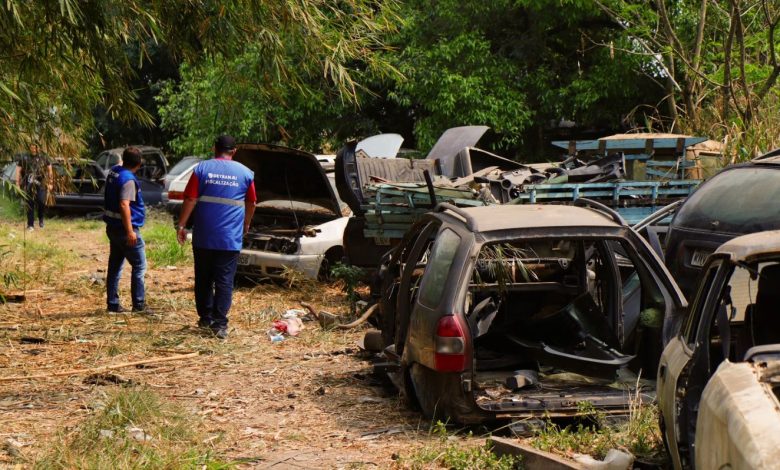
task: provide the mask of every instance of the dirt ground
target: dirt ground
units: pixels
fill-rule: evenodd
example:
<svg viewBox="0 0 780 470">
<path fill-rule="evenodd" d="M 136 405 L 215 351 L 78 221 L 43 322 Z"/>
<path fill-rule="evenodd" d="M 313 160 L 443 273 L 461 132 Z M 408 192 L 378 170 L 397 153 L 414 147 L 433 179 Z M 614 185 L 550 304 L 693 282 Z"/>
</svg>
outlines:
<svg viewBox="0 0 780 470">
<path fill-rule="evenodd" d="M 303 300 L 328 311 L 344 314 L 347 309 L 344 293 L 336 286 L 317 284 L 294 288 L 270 284 L 238 288 L 230 316 L 230 338 L 225 342 L 205 336 L 196 329 L 191 261 L 175 267 L 150 265 L 146 280 L 149 303 L 164 316 L 160 322 L 136 316 L 108 316 L 105 311 L 104 275 L 108 249 L 101 223 L 69 219 L 50 221 L 45 229 L 25 234 L 22 222 L 0 222 L 0 244 L 28 242 L 26 262 L 18 252 L 11 255 L 16 265 L 29 273 L 25 302 L 0 306 L 0 444 L 10 438 L 21 445 L 21 457 L 32 463 L 60 433 L 69 433 L 92 412 L 93 404 L 121 385 L 84 384 L 85 374 L 24 380 L 1 381 L 6 377 L 94 367 L 197 351 L 195 358 L 111 371 L 184 406 L 192 415 L 200 417 L 208 443 L 227 460 L 245 458 L 254 460 L 248 466 L 263 468 L 384 468 L 393 466 L 398 455 L 408 455 L 429 441 L 429 424 L 418 413 L 406 410 L 395 392 L 372 376 L 370 363 L 358 354 L 356 343 L 365 330 L 326 333 L 310 322 L 299 337 L 273 344 L 266 335 L 271 320 Z M 124 305 L 129 306 L 129 270 L 126 266 L 122 286 Z M 13 464 L 14 459 L 0 448 L 0 466 Z"/>
</svg>

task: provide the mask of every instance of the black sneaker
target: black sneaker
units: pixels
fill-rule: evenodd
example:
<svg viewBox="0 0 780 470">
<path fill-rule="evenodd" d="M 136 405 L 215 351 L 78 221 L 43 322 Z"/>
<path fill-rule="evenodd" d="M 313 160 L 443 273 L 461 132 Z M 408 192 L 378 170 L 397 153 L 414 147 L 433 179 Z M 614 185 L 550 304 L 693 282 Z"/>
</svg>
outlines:
<svg viewBox="0 0 780 470">
<path fill-rule="evenodd" d="M 228 335 L 228 332 L 227 327 L 222 327 L 220 328 L 213 328 L 212 330 L 214 334 L 218 339 L 223 339 L 221 340 L 227 339 Z"/>
<path fill-rule="evenodd" d="M 106 312 L 110 315 L 114 315 L 123 314 L 127 313 L 127 310 L 120 305 L 120 306 L 114 308 L 108 307 Z"/>
<path fill-rule="evenodd" d="M 207 329 L 211 327 L 211 321 L 203 319 L 199 319 L 197 323 L 198 328 L 203 329 Z"/>
</svg>

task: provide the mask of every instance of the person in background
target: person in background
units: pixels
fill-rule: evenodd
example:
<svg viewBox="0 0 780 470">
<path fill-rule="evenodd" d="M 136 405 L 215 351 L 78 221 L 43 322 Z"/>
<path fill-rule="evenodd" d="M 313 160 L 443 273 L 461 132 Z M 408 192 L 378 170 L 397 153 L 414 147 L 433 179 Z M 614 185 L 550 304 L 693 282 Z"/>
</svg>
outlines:
<svg viewBox="0 0 780 470">
<path fill-rule="evenodd" d="M 187 236 L 185 228 L 192 215 L 192 239 L 194 262 L 196 311 L 199 317 L 198 327 L 210 329 L 220 340 L 228 337 L 228 315 L 232 302 L 233 287 L 239 253 L 242 247 L 243 236 L 247 233 L 255 208 L 256 196 L 253 173 L 242 164 L 231 160 L 236 152 L 235 140 L 231 136 L 223 135 L 216 139 L 214 146 L 215 158 L 201 162 L 195 167 L 185 189 L 177 233 L 179 242 L 183 244 Z"/>
<path fill-rule="evenodd" d="M 124 261 L 128 261 L 132 268 L 131 283 L 132 313 L 152 315 L 153 313 L 146 304 L 144 278 L 146 270 L 145 244 L 139 230 L 145 223 L 145 208 L 139 184 L 135 174 L 142 165 L 142 153 L 137 147 L 128 147 L 123 151 L 122 164 L 111 167 L 106 179 L 104 201 L 104 220 L 106 224 L 106 232 L 110 245 L 106 283 L 107 299 L 107 310 L 111 313 L 123 313 L 127 311 L 121 306 L 118 291 L 118 287 Z"/>
<path fill-rule="evenodd" d="M 48 191 L 52 189 L 53 177 L 52 165 L 48 157 L 40 152 L 38 146 L 34 144 L 30 146 L 30 153 L 24 156 L 17 167 L 16 176 L 17 186 L 24 191 L 27 207 L 27 230 L 34 230 L 35 211 L 37 210 L 39 228 L 44 228 L 44 215 Z"/>
</svg>

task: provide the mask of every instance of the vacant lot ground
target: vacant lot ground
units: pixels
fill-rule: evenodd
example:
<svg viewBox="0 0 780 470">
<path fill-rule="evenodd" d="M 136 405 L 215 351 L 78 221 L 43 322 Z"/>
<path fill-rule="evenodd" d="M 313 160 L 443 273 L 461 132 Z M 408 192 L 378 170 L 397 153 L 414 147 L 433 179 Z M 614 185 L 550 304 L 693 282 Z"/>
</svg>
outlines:
<svg viewBox="0 0 780 470">
<path fill-rule="evenodd" d="M 148 303 L 162 315 L 158 318 L 106 314 L 104 282 L 108 248 L 102 222 L 81 218 L 53 219 L 43 229 L 27 232 L 18 212 L 0 197 L 0 292 L 25 295 L 25 302 L 0 304 L 0 467 L 75 468 L 221 468 L 232 466 L 262 468 L 514 468 L 512 461 L 497 460 L 484 450 L 484 430 L 448 430 L 407 409 L 395 390 L 372 374 L 371 362 L 356 347 L 365 330 L 323 331 L 316 323 L 307 322 L 300 336 L 272 344 L 267 334 L 273 320 L 303 301 L 346 318 L 349 302 L 340 285 L 302 282 L 292 285 L 265 283 L 236 288 L 230 319 L 230 339 L 222 342 L 196 329 L 190 249 L 178 247 L 169 216 L 155 212 L 143 231 L 150 265 L 146 279 Z M 591 429 L 549 426 L 531 442 L 538 447 L 568 456 L 579 451 L 599 456 L 616 447 L 663 462 L 654 406 L 635 408 L 628 427 Z M 124 306 L 129 307 L 129 269 L 126 265 L 121 287 Z M 128 367 L 94 370 L 131 363 Z M 150 359 L 158 362 L 133 365 Z"/>
<path fill-rule="evenodd" d="M 26 292 L 26 302 L 0 305 L 0 439 L 5 451 L 0 450 L 0 464 L 32 463 L 53 452 L 54 447 L 73 438 L 82 424 L 120 390 L 143 389 L 180 406 L 189 415 L 202 443 L 223 461 L 237 461 L 261 467 L 286 468 L 388 467 L 397 464 L 397 455 L 408 456 L 430 441 L 430 423 L 406 409 L 395 394 L 372 377 L 370 364 L 357 355 L 356 342 L 363 332 L 324 331 L 310 322 L 299 337 L 272 344 L 266 334 L 272 319 L 303 301 L 332 312 L 346 314 L 346 297 L 337 285 L 314 284 L 291 287 L 268 284 L 240 288 L 235 292 L 229 341 L 221 342 L 195 330 L 192 266 L 187 252 L 177 266 L 167 264 L 172 248 L 160 233 L 170 230 L 163 214 L 158 214 L 145 232 L 151 260 L 147 276 L 148 302 L 164 316 L 158 322 L 135 316 L 110 316 L 105 313 L 104 275 L 108 249 L 101 222 L 78 219 L 51 220 L 44 229 L 25 233 L 23 222 L 17 218 L 0 222 L 0 244 L 4 244 L 3 270 L 19 274 L 18 286 L 10 291 Z M 118 385 L 104 379 L 87 379 L 88 372 L 61 377 L 3 380 L 13 376 L 54 373 L 72 369 L 85 369 L 187 353 L 200 352 L 194 358 L 109 371 L 130 384 Z M 124 303 L 129 306 L 128 266 L 121 286 Z"/>
</svg>

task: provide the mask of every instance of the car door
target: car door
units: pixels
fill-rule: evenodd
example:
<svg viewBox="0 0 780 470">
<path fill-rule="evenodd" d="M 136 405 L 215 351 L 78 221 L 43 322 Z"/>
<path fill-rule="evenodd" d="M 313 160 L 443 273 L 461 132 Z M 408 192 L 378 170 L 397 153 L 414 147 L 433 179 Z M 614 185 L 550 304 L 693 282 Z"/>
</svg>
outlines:
<svg viewBox="0 0 780 470">
<path fill-rule="evenodd" d="M 657 392 L 662 430 L 669 449 L 674 467 L 679 469 L 690 464 L 689 444 L 693 442 L 690 435 L 695 423 L 696 406 L 699 400 L 689 400 L 697 392 L 689 387 L 693 375 L 699 374 L 701 367 L 701 354 L 697 354 L 699 326 L 712 308 L 717 296 L 710 294 L 718 290 L 724 276 L 719 272 L 723 261 L 717 258 L 711 260 L 705 271 L 694 302 L 680 332 L 671 339 L 662 353 L 657 379 Z"/>
</svg>

